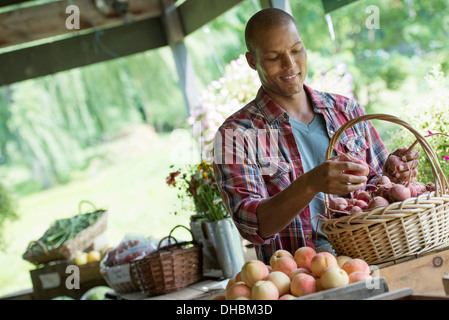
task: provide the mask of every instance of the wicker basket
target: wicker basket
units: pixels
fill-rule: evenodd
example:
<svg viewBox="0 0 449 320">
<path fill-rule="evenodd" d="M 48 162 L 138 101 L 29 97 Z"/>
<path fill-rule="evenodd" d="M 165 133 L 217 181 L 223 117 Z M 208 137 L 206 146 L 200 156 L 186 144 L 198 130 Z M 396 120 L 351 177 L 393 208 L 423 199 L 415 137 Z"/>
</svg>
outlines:
<svg viewBox="0 0 449 320">
<path fill-rule="evenodd" d="M 23 255 L 23 259 L 24 259 L 36 265 L 38 265 L 58 260 L 70 260 L 74 258 L 78 252 L 84 250 L 93 244 L 94 240 L 106 230 L 107 226 L 107 210 L 96 210 L 93 204 L 87 201 L 82 201 L 79 205 L 79 210 L 81 213 L 81 207 L 83 203 L 90 203 L 94 208 L 94 212 L 102 213 L 101 217 L 96 222 L 96 223 L 80 231 L 76 236 L 69 240 L 64 242 L 62 245 L 57 248 L 49 250 L 46 247 L 42 242 L 38 240 L 30 242 L 26 251 Z M 43 249 L 42 253 L 36 254 L 31 254 L 31 247 L 36 244 L 40 245 Z"/>
<path fill-rule="evenodd" d="M 386 114 L 373 114 L 363 116 L 349 121 L 340 128 L 331 139 L 326 155 L 326 159 L 330 158 L 335 145 L 339 137 L 345 130 L 362 121 L 374 119 L 392 122 L 403 126 L 413 133 L 430 161 L 436 187 L 436 191 L 430 194 L 408 199 L 402 202 L 393 203 L 388 206 L 361 213 L 328 220 L 322 220 L 321 229 L 327 236 L 337 254 L 360 258 L 371 264 L 376 264 L 428 251 L 448 241 L 449 237 L 449 196 L 447 192 L 448 182 L 441 168 L 435 153 L 425 138 L 417 131 L 404 121 L 394 116 Z M 326 204 L 326 213 L 330 210 Z"/>
<path fill-rule="evenodd" d="M 193 239 L 193 235 L 189 228 L 179 225 L 172 229 L 168 237 L 163 238 L 159 243 L 157 251 L 131 262 L 136 268 L 136 272 L 141 290 L 148 296 L 153 296 L 170 293 L 179 290 L 199 281 L 202 277 L 202 244 Z M 192 234 L 192 241 L 178 243 L 172 235 L 173 231 L 181 226 L 186 229 Z M 163 240 L 168 238 L 175 240 L 176 244 L 170 244 L 164 247 L 160 247 Z"/>
<path fill-rule="evenodd" d="M 137 279 L 136 275 L 135 266 L 133 263 L 127 263 L 127 264 L 108 267 L 100 265 L 100 272 L 103 277 L 108 285 L 115 291 L 119 293 L 127 293 L 136 292 L 140 290 Z"/>
</svg>

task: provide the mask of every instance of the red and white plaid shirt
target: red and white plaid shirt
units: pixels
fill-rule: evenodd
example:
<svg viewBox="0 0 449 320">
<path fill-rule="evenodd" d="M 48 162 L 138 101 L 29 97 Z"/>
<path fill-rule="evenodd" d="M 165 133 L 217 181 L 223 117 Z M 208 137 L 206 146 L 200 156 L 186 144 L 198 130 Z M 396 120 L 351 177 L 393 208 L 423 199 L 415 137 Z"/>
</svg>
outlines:
<svg viewBox="0 0 449 320">
<path fill-rule="evenodd" d="M 288 226 L 277 234 L 267 239 L 260 237 L 258 233 L 258 221 L 256 213 L 258 204 L 264 199 L 272 197 L 287 187 L 300 175 L 304 173 L 301 159 L 289 120 L 289 115 L 260 88 L 255 99 L 227 119 L 218 130 L 214 144 L 214 170 L 224 203 L 232 214 L 233 219 L 242 237 L 254 244 L 258 259 L 268 264 L 270 258 L 275 251 L 281 249 L 294 253 L 299 247 L 306 246 L 314 248 L 312 236 L 312 222 L 308 205 Z M 363 121 L 347 129 L 341 136 L 335 148 L 345 153 L 349 153 L 367 162 L 371 169 L 368 184 L 381 174 L 388 153 L 378 134 L 370 121 Z M 330 139 L 341 125 L 354 118 L 364 115 L 366 111 L 356 101 L 340 95 L 316 91 L 304 85 L 306 92 L 311 99 L 315 113 L 320 113 L 324 115 Z"/>
</svg>

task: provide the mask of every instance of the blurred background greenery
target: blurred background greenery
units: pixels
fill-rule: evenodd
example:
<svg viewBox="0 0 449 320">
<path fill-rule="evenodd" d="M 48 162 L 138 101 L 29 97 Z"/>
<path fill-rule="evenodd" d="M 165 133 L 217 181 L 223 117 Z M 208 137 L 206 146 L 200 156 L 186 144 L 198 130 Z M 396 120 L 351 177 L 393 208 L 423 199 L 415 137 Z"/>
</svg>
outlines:
<svg viewBox="0 0 449 320">
<path fill-rule="evenodd" d="M 28 270 L 34 266 L 20 258 L 29 241 L 38 239 L 54 219 L 74 215 L 80 200 L 87 199 L 110 212 L 107 234 L 112 244 L 116 244 L 128 233 L 138 233 L 159 238 L 164 237 L 175 224 L 188 224 L 189 212 L 179 214 L 179 198 L 165 185 L 165 178 L 170 171 L 170 165 L 179 160 L 182 154 L 187 161 L 198 161 L 194 142 L 182 133 L 191 131 L 191 124 L 178 83 L 176 70 L 170 49 L 165 47 L 150 51 L 11 85 L 0 88 L 0 230 L 3 248 L 0 252 L 0 295 L 31 287 Z M 446 115 L 449 105 L 447 97 L 449 61 L 449 2 L 445 0 L 361 0 L 330 13 L 336 38 L 332 41 L 320 0 L 291 1 L 292 11 L 298 22 L 308 54 L 309 81 L 343 63 L 352 77 L 351 93 L 369 113 L 386 112 L 411 121 L 425 134 L 428 129 L 443 133 L 449 123 Z M 258 0 L 246 0 L 185 39 L 196 75 L 196 84 L 200 90 L 207 89 L 210 83 L 224 77 L 226 66 L 245 52 L 244 29 L 247 20 L 260 9 Z M 402 147 L 413 140 L 397 134 L 394 125 L 375 123 L 388 148 Z M 370 4 L 380 8 L 380 29 L 367 29 L 365 22 L 369 15 L 365 10 Z M 442 137 L 434 137 L 431 143 L 436 143 L 439 155 L 449 155 L 448 144 Z M 447 173 L 447 160 L 442 162 Z"/>
</svg>

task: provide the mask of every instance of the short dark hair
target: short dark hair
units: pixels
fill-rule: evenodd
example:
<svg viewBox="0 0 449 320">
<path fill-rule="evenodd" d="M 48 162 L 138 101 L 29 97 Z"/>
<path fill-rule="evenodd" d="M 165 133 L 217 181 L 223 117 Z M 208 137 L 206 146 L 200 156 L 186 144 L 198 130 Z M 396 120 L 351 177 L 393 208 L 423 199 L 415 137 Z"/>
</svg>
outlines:
<svg viewBox="0 0 449 320">
<path fill-rule="evenodd" d="M 283 10 L 275 8 L 267 8 L 259 11 L 252 16 L 248 21 L 245 30 L 245 41 L 248 52 L 254 53 L 254 46 L 253 42 L 254 36 L 257 31 L 264 30 L 268 30 L 272 28 L 285 25 L 290 22 L 294 24 L 298 28 L 297 22 L 290 14 Z"/>
</svg>

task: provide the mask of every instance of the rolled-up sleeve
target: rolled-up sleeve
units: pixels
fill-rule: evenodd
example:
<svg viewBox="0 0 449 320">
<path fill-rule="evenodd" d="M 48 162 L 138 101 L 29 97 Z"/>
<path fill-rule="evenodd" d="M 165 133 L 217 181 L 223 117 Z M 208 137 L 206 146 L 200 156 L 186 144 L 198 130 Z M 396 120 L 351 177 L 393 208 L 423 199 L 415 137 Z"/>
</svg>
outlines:
<svg viewBox="0 0 449 320">
<path fill-rule="evenodd" d="M 233 143 L 229 143 L 229 137 L 225 137 L 232 129 L 222 127 L 218 130 L 214 144 L 214 172 L 221 195 L 225 205 L 232 215 L 233 220 L 242 237 L 253 243 L 258 244 L 269 243 L 272 238 L 264 239 L 258 233 L 259 226 L 257 215 L 257 207 L 262 200 L 269 197 L 268 191 L 264 181 L 262 175 L 259 165 L 253 162 L 248 154 L 250 147 L 245 139 L 232 139 Z"/>
</svg>

